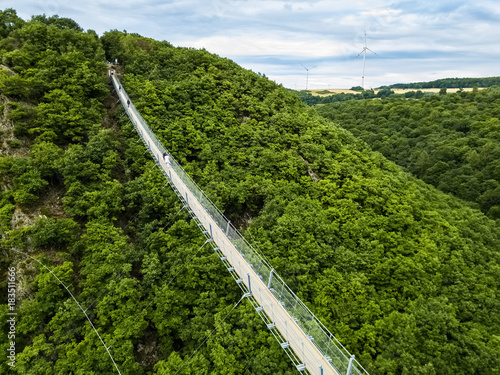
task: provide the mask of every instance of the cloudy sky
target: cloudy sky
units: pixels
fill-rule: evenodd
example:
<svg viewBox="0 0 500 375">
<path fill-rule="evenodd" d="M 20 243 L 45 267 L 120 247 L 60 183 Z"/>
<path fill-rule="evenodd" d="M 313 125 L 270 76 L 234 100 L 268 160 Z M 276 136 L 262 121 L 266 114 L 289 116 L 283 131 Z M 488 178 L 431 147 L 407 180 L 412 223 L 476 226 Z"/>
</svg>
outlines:
<svg viewBox="0 0 500 375">
<path fill-rule="evenodd" d="M 345 88 L 360 85 L 363 67 L 363 55 L 357 56 L 363 49 L 365 29 L 367 34 L 367 46 L 378 54 L 366 53 L 365 88 L 393 83 L 423 81 L 451 77 L 475 77 L 500 76 L 500 2 L 496 0 L 427 0 L 397 1 L 369 0 L 290 1 L 272 0 L 127 0 L 1 0 L 1 9 L 13 7 L 23 19 L 28 19 L 34 14 L 57 15 L 74 19 L 85 29 L 93 29 L 100 34 L 112 29 L 124 30 L 160 40 L 166 40 L 177 46 L 201 48 L 233 60 L 244 67 L 263 74 L 289 88 L 304 89 L 306 85 L 306 71 L 303 66 L 309 68 L 308 89 Z"/>
</svg>

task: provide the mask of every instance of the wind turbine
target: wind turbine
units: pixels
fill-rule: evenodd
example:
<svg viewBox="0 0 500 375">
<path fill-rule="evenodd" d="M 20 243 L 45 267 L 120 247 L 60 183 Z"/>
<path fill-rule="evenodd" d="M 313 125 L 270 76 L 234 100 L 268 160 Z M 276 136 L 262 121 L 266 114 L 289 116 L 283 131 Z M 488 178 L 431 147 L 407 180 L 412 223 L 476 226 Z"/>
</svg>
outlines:
<svg viewBox="0 0 500 375">
<path fill-rule="evenodd" d="M 305 67 L 304 65 L 300 64 L 301 65 L 305 68 L 307 73 L 306 74 L 306 91 L 308 88 L 308 74 L 309 70 L 311 70 L 315 68 L 316 66 L 309 68 Z"/>
<path fill-rule="evenodd" d="M 362 53 L 363 55 L 363 66 L 362 83 L 362 87 L 364 90 L 364 84 L 365 68 L 366 52 L 369 51 L 376 55 L 379 55 L 367 47 L 366 38 L 366 30 L 364 34 L 365 36 L 365 44 L 362 51 L 356 56 L 359 57 Z"/>
</svg>

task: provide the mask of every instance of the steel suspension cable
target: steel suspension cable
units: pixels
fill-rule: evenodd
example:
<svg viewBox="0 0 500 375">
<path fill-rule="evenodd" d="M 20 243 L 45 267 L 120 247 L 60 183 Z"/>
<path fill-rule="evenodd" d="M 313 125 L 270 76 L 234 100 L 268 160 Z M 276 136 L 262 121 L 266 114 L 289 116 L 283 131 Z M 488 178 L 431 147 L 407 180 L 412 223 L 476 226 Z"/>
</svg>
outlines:
<svg viewBox="0 0 500 375">
<path fill-rule="evenodd" d="M 95 327 L 93 323 L 73 294 L 69 289 L 58 277 L 53 271 L 39 260 L 35 258 L 30 255 L 18 250 L 10 249 L 11 250 L 23 254 L 39 263 L 43 267 L 49 271 L 67 291 L 70 295 L 74 301 L 83 313 L 98 337 L 104 347 L 115 367 L 118 373 L 121 375 L 121 373 L 118 367 L 109 350 L 110 346 L 108 348 L 104 341 Z"/>
</svg>

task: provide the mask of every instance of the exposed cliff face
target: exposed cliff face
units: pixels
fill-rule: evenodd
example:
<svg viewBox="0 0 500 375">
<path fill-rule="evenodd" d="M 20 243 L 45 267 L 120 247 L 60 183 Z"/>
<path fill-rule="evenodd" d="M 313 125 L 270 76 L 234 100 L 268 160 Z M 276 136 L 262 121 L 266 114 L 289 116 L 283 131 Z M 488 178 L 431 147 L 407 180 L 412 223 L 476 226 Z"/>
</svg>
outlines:
<svg viewBox="0 0 500 375">
<path fill-rule="evenodd" d="M 7 76 L 11 76 L 15 75 L 15 72 L 9 67 L 2 64 L 0 64 L 0 70 L 4 72 Z"/>
<path fill-rule="evenodd" d="M 37 215 L 29 214 L 25 213 L 21 208 L 16 208 L 12 215 L 11 222 L 11 228 L 14 229 L 18 229 L 24 227 L 29 227 L 33 225 L 36 219 Z"/>
</svg>

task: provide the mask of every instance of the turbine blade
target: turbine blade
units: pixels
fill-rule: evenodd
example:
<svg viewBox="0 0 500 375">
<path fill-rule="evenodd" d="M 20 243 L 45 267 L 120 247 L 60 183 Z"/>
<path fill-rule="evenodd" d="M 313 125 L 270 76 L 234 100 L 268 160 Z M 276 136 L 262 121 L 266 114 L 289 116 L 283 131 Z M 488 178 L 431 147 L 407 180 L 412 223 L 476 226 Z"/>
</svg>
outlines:
<svg viewBox="0 0 500 375">
<path fill-rule="evenodd" d="M 367 50 L 371 52 L 376 55 L 379 55 L 373 51 L 367 47 L 366 46 L 366 50 Z"/>
</svg>

